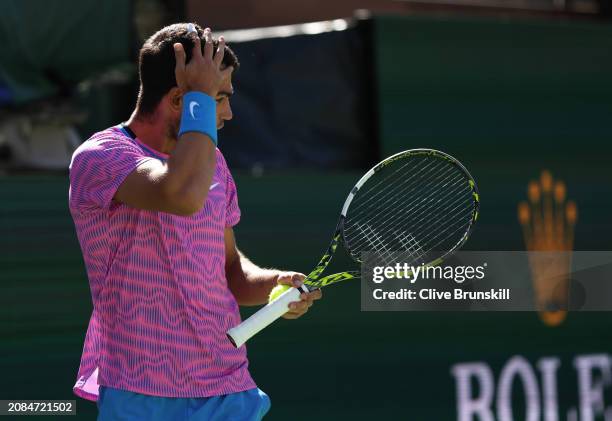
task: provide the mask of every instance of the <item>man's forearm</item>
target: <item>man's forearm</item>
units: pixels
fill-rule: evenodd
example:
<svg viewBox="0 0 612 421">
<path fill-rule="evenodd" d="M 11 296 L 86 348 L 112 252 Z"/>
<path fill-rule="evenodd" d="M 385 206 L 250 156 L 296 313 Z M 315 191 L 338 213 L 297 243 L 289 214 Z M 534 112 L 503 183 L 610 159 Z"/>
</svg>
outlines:
<svg viewBox="0 0 612 421">
<path fill-rule="evenodd" d="M 196 213 L 205 203 L 216 166 L 216 155 L 214 143 L 204 134 L 193 132 L 189 132 L 180 136 L 175 149 L 168 160 L 167 187 L 171 196 L 186 201 L 188 207 Z"/>
<path fill-rule="evenodd" d="M 265 269 L 257 266 L 241 253 L 239 253 L 239 257 L 237 258 L 227 266 L 226 273 L 230 289 L 240 305 L 248 306 L 259 305 L 267 303 L 269 293 L 276 284 L 280 271 L 275 269 Z"/>
</svg>

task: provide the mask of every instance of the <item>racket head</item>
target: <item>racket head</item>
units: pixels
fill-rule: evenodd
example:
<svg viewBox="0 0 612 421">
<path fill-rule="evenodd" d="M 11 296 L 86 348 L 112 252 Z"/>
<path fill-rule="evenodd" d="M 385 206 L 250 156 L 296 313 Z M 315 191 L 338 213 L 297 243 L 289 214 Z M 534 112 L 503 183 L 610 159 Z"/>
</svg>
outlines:
<svg viewBox="0 0 612 421">
<path fill-rule="evenodd" d="M 350 256 L 357 262 L 362 262 L 362 253 L 375 252 L 378 260 L 388 265 L 395 264 L 400 255 L 403 263 L 433 265 L 438 264 L 461 247 L 467 240 L 478 217 L 480 203 L 477 185 L 468 170 L 455 158 L 441 151 L 430 149 L 412 149 L 395 154 L 377 164 L 359 180 L 348 196 L 342 209 L 339 225 L 344 245 Z"/>
</svg>

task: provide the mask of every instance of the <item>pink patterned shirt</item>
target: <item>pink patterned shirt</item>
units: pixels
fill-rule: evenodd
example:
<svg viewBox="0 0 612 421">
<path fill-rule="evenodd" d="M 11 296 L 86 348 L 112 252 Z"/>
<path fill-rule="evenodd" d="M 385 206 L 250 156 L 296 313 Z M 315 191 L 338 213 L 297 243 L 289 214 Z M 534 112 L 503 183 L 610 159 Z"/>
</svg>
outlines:
<svg viewBox="0 0 612 421">
<path fill-rule="evenodd" d="M 159 212 L 136 209 L 112 200 L 117 188 L 134 169 L 147 160 L 166 160 L 168 156 L 152 149 L 136 139 L 132 139 L 122 127 L 113 127 L 95 134 L 75 151 L 70 167 L 69 205 L 86 266 L 93 303 L 93 311 L 88 328 L 74 392 L 84 398 L 97 401 L 99 385 L 150 395 L 169 397 L 207 397 L 243 391 L 256 387 L 249 373 L 245 347 L 235 349 L 224 333 L 240 322 L 238 305 L 228 288 L 225 272 L 224 229 L 238 223 L 240 216 L 235 185 L 221 151 L 216 151 L 216 169 L 205 205 L 196 215 L 185 217 Z"/>
</svg>

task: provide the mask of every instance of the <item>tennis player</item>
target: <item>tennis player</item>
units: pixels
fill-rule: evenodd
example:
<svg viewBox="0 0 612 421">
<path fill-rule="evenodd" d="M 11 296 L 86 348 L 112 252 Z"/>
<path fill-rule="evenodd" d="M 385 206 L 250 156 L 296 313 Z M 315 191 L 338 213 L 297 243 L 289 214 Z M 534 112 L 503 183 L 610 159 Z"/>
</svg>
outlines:
<svg viewBox="0 0 612 421">
<path fill-rule="evenodd" d="M 301 285 L 304 274 L 259 268 L 237 249 L 232 228 L 241 219 L 235 184 L 221 152 L 217 148 L 217 132 L 232 115 L 229 99 L 233 93 L 232 74 L 240 63 L 221 37 L 214 42 L 210 29 L 191 24 L 176 24 L 161 29 L 144 43 L 139 56 L 140 90 L 136 107 L 128 122 L 95 134 L 75 151 L 71 162 L 69 203 L 88 274 L 94 308 L 85 339 L 83 353 L 74 390 L 77 395 L 98 402 L 99 420 L 260 420 L 270 408 L 270 400 L 250 377 L 245 347 L 235 349 L 224 333 L 240 322 L 239 306 L 264 304 L 271 289 L 278 284 Z M 291 304 L 286 319 L 301 317 L 322 293 L 317 291 L 302 295 L 300 301 Z"/>
</svg>

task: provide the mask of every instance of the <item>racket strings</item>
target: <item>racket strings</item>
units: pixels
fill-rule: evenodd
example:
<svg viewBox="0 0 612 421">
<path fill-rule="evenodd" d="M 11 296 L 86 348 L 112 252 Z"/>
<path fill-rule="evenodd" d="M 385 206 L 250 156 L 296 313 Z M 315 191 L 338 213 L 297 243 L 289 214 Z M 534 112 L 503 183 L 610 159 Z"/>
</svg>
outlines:
<svg viewBox="0 0 612 421">
<path fill-rule="evenodd" d="M 435 251 L 446 242 L 453 243 L 446 236 L 429 246 L 428 242 L 432 242 L 450 229 L 458 224 L 463 223 L 454 230 L 450 232 L 451 235 L 468 226 L 472 219 L 473 208 L 471 203 L 464 203 L 464 207 L 459 211 L 468 211 L 454 219 L 448 219 L 439 226 L 441 229 L 428 235 L 424 235 L 417 244 L 426 244 L 427 251 L 424 250 L 422 245 L 419 245 L 420 255 L 417 260 L 424 260 L 422 256 L 427 256 L 428 253 Z M 411 252 L 410 245 L 408 247 L 400 242 L 401 246 L 393 246 L 391 241 L 384 241 L 382 235 L 379 235 L 381 239 L 377 242 L 386 244 L 382 253 L 379 251 L 381 247 L 374 247 L 369 251 L 374 252 L 384 258 L 392 254 L 392 251 L 406 251 Z M 363 247 L 368 243 L 372 245 L 371 240 L 364 238 L 356 244 L 348 244 L 352 253 L 355 250 L 367 251 Z M 415 235 L 411 233 L 406 234 L 414 238 L 416 243 L 420 232 L 416 232 Z M 459 244 L 464 237 L 457 237 L 457 241 L 452 246 Z M 454 247 L 443 247 L 451 249 Z M 359 257 L 357 254 L 353 256 Z M 397 237 L 397 231 L 395 233 Z"/>
<path fill-rule="evenodd" d="M 394 209 L 392 205 L 399 202 L 407 202 L 402 205 L 408 207 L 421 202 L 432 197 L 436 194 L 434 190 L 429 197 L 423 197 L 422 195 L 427 193 L 423 190 L 423 185 L 418 180 L 414 182 L 406 185 L 402 184 L 397 185 L 389 194 L 386 201 L 372 202 L 367 206 L 362 206 L 359 212 L 355 212 L 352 217 L 357 219 L 368 214 L 372 214 L 374 209 L 376 211 L 381 211 L 381 205 L 386 205 L 382 210 L 385 211 L 392 212 Z M 460 176 L 455 177 L 457 178 L 448 181 L 448 183 L 456 182 L 461 180 Z M 412 201 L 407 201 L 407 198 L 412 198 Z"/>
<path fill-rule="evenodd" d="M 430 251 L 426 252 L 417 244 L 418 250 L 419 252 L 415 254 L 412 246 L 407 247 L 395 251 L 391 251 L 387 248 L 382 252 L 379 251 L 381 247 L 376 247 L 376 243 L 372 242 L 373 249 L 369 252 L 373 253 L 375 259 L 387 266 L 391 266 L 401 260 L 404 263 L 412 265 L 417 265 L 429 262 L 435 259 L 430 254 L 435 251 L 438 245 L 442 244 L 443 240 L 435 244 Z M 452 235 L 461 231 L 465 233 L 460 237 L 455 245 L 460 244 L 463 239 L 467 236 L 464 226 L 460 225 L 449 233 Z M 459 222 L 458 220 L 453 224 L 449 224 L 445 230 L 439 234 L 440 236 L 443 232 L 447 231 Z M 410 261 L 406 260 L 406 252 L 411 259 Z M 449 251 L 453 249 L 450 247 Z"/>
<path fill-rule="evenodd" d="M 414 210 L 414 215 L 409 215 L 403 220 L 398 220 L 398 223 L 407 223 L 410 218 L 410 225 L 417 226 L 427 221 L 425 220 L 431 217 L 430 212 L 432 212 L 436 206 L 436 205 L 440 205 L 440 200 L 436 201 L 430 201 L 419 208 L 416 208 L 419 210 Z M 448 203 L 443 203 L 443 207 L 439 207 L 436 209 L 438 213 L 448 212 L 450 207 L 462 203 L 467 203 L 472 204 L 472 201 L 466 201 L 464 197 L 459 197 L 447 202 Z M 449 211 L 455 210 L 457 208 L 453 208 Z M 448 194 L 447 197 L 448 197 L 452 194 Z"/>
<path fill-rule="evenodd" d="M 463 217 L 455 220 L 449 220 L 450 222 L 443 225 L 445 229 L 435 233 L 427 238 L 427 241 L 432 241 L 439 237 L 446 232 L 451 228 L 456 225 L 462 223 L 469 224 L 472 219 L 472 210 L 471 206 L 467 206 L 461 210 L 467 211 Z M 436 243 L 431 246 L 431 250 L 436 250 L 438 246 L 450 239 L 446 237 L 440 240 Z M 451 231 L 451 234 L 453 234 L 459 230 L 466 228 L 461 224 L 455 231 Z M 447 247 L 451 249 L 453 247 Z M 459 240 L 463 238 L 462 236 Z"/>
<path fill-rule="evenodd" d="M 434 190 L 429 196 L 417 199 L 405 205 L 406 206 L 413 206 L 405 210 L 405 213 L 407 213 L 414 210 L 419 204 L 423 204 L 423 208 L 427 206 L 428 204 L 432 206 L 437 202 L 443 201 L 444 197 L 437 198 L 437 201 L 429 200 L 437 194 Z M 385 205 L 384 209 L 379 209 L 380 205 L 376 206 L 376 216 L 380 218 L 388 214 L 390 214 L 395 211 L 393 205 L 403 200 L 404 198 L 400 197 Z M 454 183 L 453 187 L 455 186 L 466 185 L 459 182 L 463 180 L 460 176 L 451 181 L 460 183 Z M 354 216 L 351 214 L 351 218 L 357 219 L 361 217 L 366 213 L 363 212 Z M 406 196 L 415 196 L 408 193 L 406 193 Z M 370 209 L 374 209 L 374 206 L 371 206 Z M 445 186 L 449 184 L 446 182 Z"/>
<path fill-rule="evenodd" d="M 384 195 L 376 198 L 370 197 L 363 202 L 357 204 L 355 208 L 351 208 L 351 217 L 355 219 L 360 218 L 370 210 L 375 207 L 379 208 L 381 203 L 385 203 L 385 199 L 396 197 L 396 201 L 404 200 L 404 197 L 416 197 L 419 201 L 423 199 L 414 194 L 415 189 L 422 188 L 422 177 L 428 174 L 421 174 L 421 177 L 417 177 L 417 173 L 409 177 L 402 183 L 393 183 Z M 427 180 L 427 183 L 432 183 L 439 179 L 446 177 L 450 174 L 454 173 L 458 176 L 452 181 L 456 181 L 464 179 L 463 174 L 457 174 L 457 170 L 451 166 L 447 166 L 445 170 L 436 172 L 433 179 Z M 360 197 L 367 196 L 370 190 L 362 193 Z M 397 175 L 401 168 L 391 175 Z M 438 189 L 445 186 L 439 186 L 434 187 Z M 431 168 L 432 172 L 437 168 Z M 444 163 L 437 167 L 441 168 Z M 389 177 L 385 178 L 388 182 Z M 421 169 L 419 173 L 423 170 Z"/>
<path fill-rule="evenodd" d="M 456 220 L 445 224 L 444 229 L 437 233 L 431 235 L 425 240 L 433 241 L 437 238 L 446 233 L 450 235 L 463 231 L 465 233 L 462 237 L 457 237 L 454 243 L 448 242 L 448 239 L 443 237 L 440 240 L 428 247 L 428 250 L 424 250 L 417 242 L 415 247 L 411 245 L 400 247 L 393 247 L 394 251 L 390 250 L 391 245 L 388 243 L 381 253 L 381 247 L 376 247 L 377 243 L 369 242 L 374 247 L 369 251 L 374 253 L 386 263 L 393 263 L 393 255 L 398 251 L 406 251 L 412 259 L 411 263 L 417 263 L 415 264 L 425 263 L 425 260 L 430 258 L 430 254 L 439 249 L 437 248 L 447 242 L 445 249 L 453 250 L 460 243 L 467 233 L 464 222 L 460 220 Z M 457 227 L 453 230 L 450 230 L 454 227 Z M 360 256 L 353 256 L 357 258 Z"/>
<path fill-rule="evenodd" d="M 394 230 L 394 232 L 400 242 L 404 247 L 404 248 L 414 260 L 413 261 L 417 264 L 423 261 L 426 256 L 425 252 L 420 245 L 416 240 L 412 234 L 404 232 L 398 232 Z"/>
<path fill-rule="evenodd" d="M 393 252 L 386 247 L 385 243 L 382 239 L 371 226 L 366 224 L 365 227 L 359 224 L 356 224 L 357 226 L 362 232 L 367 242 L 371 245 L 373 250 L 379 250 L 378 257 L 383 258 L 383 262 L 387 265 L 391 263 L 391 260 L 387 260 L 386 258 L 391 256 Z"/>
<path fill-rule="evenodd" d="M 407 253 L 414 263 L 424 263 L 432 252 L 436 252 L 438 248 L 451 251 L 462 243 L 469 232 L 477 205 L 472 196 L 473 189 L 466 174 L 460 167 L 446 159 L 429 156 L 413 156 L 387 165 L 368 179 L 354 197 L 345 219 L 344 234 L 348 250 L 357 260 L 361 260 L 361 252 L 373 251 L 387 264 L 392 263 L 394 255 L 397 251 Z"/>
<path fill-rule="evenodd" d="M 428 200 L 436 195 L 437 191 L 430 191 L 428 195 L 417 200 L 410 202 L 413 206 L 403 211 L 406 215 L 405 219 L 397 221 L 399 223 L 406 223 L 409 218 L 413 218 L 412 225 L 417 225 L 429 216 L 427 212 L 454 193 L 458 193 L 461 187 L 469 187 L 467 183 L 454 183 L 452 187 L 459 187 L 459 189 L 449 191 L 446 195 L 437 198 L 437 200 Z M 365 219 L 369 224 L 374 219 L 381 219 L 385 218 L 392 219 L 393 214 L 397 212 L 398 206 L 395 205 L 403 199 L 401 197 L 393 201 L 384 205 L 382 210 L 378 209 L 370 219 Z M 363 212 L 355 216 L 349 213 L 351 220 L 358 220 L 364 216 Z M 346 230 L 350 237 L 351 225 L 349 220 L 346 225 Z M 453 202 L 446 203 L 447 207 L 457 203 L 458 199 Z M 454 181 L 459 181 L 461 177 L 455 177 Z M 353 244 L 358 247 L 361 244 Z M 465 198 L 466 196 L 458 196 Z"/>
<path fill-rule="evenodd" d="M 430 252 L 416 257 L 408 250 L 400 250 L 396 252 L 383 254 L 377 251 L 374 252 L 375 257 L 383 262 L 385 265 L 390 266 L 398 262 L 398 259 L 402 259 L 403 263 L 408 263 L 412 265 L 418 265 L 422 263 L 426 263 L 426 258 L 429 262 L 434 259 L 429 256 L 431 252 L 436 250 L 437 246 L 441 244 L 444 241 L 440 241 L 433 246 Z M 463 226 L 459 226 L 454 230 L 450 232 L 451 235 L 465 229 Z M 403 251 L 407 252 L 412 259 L 411 261 L 406 261 L 404 253 L 400 253 Z M 464 230 L 465 234 L 458 240 L 456 244 L 460 244 L 462 239 L 468 234 Z M 452 226 L 456 225 L 458 221 L 453 224 L 451 224 L 443 231 L 448 231 Z M 448 249 L 452 251 L 452 248 Z"/>
<path fill-rule="evenodd" d="M 386 177 L 377 177 L 381 179 L 374 184 L 370 186 L 371 182 L 366 184 L 367 189 L 363 192 L 367 194 L 371 191 L 377 190 L 372 195 L 368 195 L 368 200 L 380 200 L 377 196 L 385 192 L 386 188 L 384 184 L 388 184 L 388 180 L 392 177 L 398 172 L 402 170 L 412 163 L 408 160 L 405 161 L 401 167 Z M 416 168 L 422 163 L 420 162 L 415 165 Z M 360 206 L 358 204 L 357 208 Z"/>
<path fill-rule="evenodd" d="M 360 211 L 361 214 L 366 213 L 373 203 L 375 205 L 385 201 L 389 197 L 394 195 L 403 188 L 408 187 L 413 187 L 419 184 L 419 180 L 416 176 L 424 171 L 429 166 L 422 167 L 410 178 L 406 178 L 405 185 L 389 182 L 390 177 L 397 177 L 398 173 L 406 166 L 404 165 L 389 176 L 382 180 L 388 184 L 384 186 L 374 193 L 370 195 L 370 193 L 380 186 L 380 183 L 367 190 L 359 193 L 362 196 L 367 196 L 367 199 L 360 203 L 355 204 L 351 209 L 351 212 L 358 216 Z"/>
<path fill-rule="evenodd" d="M 437 232 L 441 231 L 446 225 L 455 221 L 463 221 L 468 225 L 471 220 L 473 209 L 473 203 L 460 198 L 448 204 L 443 210 L 448 213 L 453 212 L 455 213 L 454 217 L 447 218 L 437 225 L 438 231 L 430 230 L 431 235 L 427 235 L 427 229 L 415 229 L 409 234 L 416 239 L 419 238 L 418 242 L 421 244 L 427 244 L 428 241 L 437 238 Z M 392 224 L 390 221 L 384 224 L 390 227 L 385 230 L 383 225 L 381 233 L 385 238 L 389 237 L 392 231 L 397 232 L 397 227 L 402 227 L 411 226 L 417 227 L 425 222 L 425 219 L 431 216 L 425 213 L 419 220 L 411 220 L 411 216 L 407 215 L 402 218 L 394 220 Z M 364 244 L 364 240 L 349 243 L 351 250 L 361 249 Z M 353 238 L 356 236 L 347 230 L 347 238 Z M 426 246 L 424 246 L 432 250 L 434 247 Z M 367 221 L 372 224 L 377 221 Z"/>
</svg>

